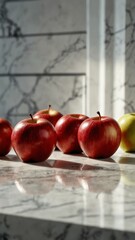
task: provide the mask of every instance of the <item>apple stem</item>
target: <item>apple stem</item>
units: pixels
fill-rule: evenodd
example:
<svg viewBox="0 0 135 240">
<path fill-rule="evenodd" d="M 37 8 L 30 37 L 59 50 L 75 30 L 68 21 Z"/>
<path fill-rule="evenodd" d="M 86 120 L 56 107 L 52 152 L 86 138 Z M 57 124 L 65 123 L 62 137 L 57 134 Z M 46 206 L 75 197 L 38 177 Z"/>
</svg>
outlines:
<svg viewBox="0 0 135 240">
<path fill-rule="evenodd" d="M 99 111 L 97 111 L 97 113 L 99 116 L 99 120 L 101 120 L 101 115 Z"/>
<path fill-rule="evenodd" d="M 33 117 L 31 113 L 30 116 L 33 121 Z"/>
<path fill-rule="evenodd" d="M 48 113 L 50 111 L 51 107 L 51 105 L 49 105 L 48 109 Z"/>
</svg>

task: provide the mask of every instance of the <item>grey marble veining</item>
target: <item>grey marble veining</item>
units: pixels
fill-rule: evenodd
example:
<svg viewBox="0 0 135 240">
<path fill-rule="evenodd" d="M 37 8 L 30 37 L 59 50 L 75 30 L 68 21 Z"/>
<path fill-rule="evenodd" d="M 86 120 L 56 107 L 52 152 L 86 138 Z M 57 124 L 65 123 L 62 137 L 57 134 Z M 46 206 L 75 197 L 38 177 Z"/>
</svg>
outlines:
<svg viewBox="0 0 135 240">
<path fill-rule="evenodd" d="M 89 0 L 85 1 L 79 0 L 68 1 L 64 0 L 26 1 L 6 1 L 2 0 L 0 4 L 0 80 L 2 91 L 5 86 L 3 74 L 15 73 L 19 74 L 23 73 L 28 81 L 25 84 L 29 85 L 30 81 L 35 81 L 35 75 L 32 79 L 28 74 L 40 73 L 38 74 L 52 73 L 57 74 L 61 73 L 66 75 L 72 73 L 77 74 L 86 74 L 86 89 L 90 89 L 90 95 L 85 91 L 87 115 L 95 115 L 96 111 L 100 108 L 101 112 L 106 115 L 111 115 L 117 119 L 125 112 L 135 111 L 134 104 L 134 90 L 135 86 L 134 81 L 134 21 L 135 23 L 134 14 L 134 0 L 129 0 L 125 1 L 121 0 L 99 1 Z M 88 76 L 86 72 L 86 53 L 89 47 L 86 43 L 87 32 L 86 32 L 86 3 L 91 2 L 90 21 L 87 25 L 91 24 L 90 45 L 90 58 L 87 59 L 90 64 L 90 70 L 91 76 Z M 8 116 L 8 111 L 12 111 L 14 104 L 1 111 L 2 117 Z M 13 87 L 15 86 L 13 95 L 16 96 L 17 83 L 14 81 Z M 75 102 L 81 112 L 80 99 L 77 103 L 78 95 Z M 38 96 L 43 89 L 38 88 Z M 68 113 L 68 108 L 64 108 Z M 14 117 L 19 119 L 19 115 Z M 54 92 L 58 90 L 53 88 Z M 74 79 L 71 77 L 70 82 Z M 32 82 L 31 88 L 34 86 Z M 26 108 L 29 108 L 28 103 Z"/>
<path fill-rule="evenodd" d="M 20 27 L 23 34 L 39 34 L 43 33 L 72 32 L 83 31 L 83 33 L 86 29 L 85 19 L 86 5 L 86 1 L 70 0 L 68 2 L 65 0 L 37 0 L 32 2 L 28 0 L 27 1 L 9 2 L 6 3 L 5 7 L 7 10 L 8 14 L 8 18 L 10 19 Z M 4 34 L 8 35 L 7 32 Z"/>
<path fill-rule="evenodd" d="M 85 71 L 86 63 L 86 50 L 85 11 L 85 2 L 73 0 L 73 1 L 50 0 L 42 1 L 7 1 L 3 0 L 0 4 L 0 89 L 0 116 L 9 119 L 14 126 L 21 119 L 38 110 L 43 108 L 47 108 L 49 104 L 63 113 L 77 112 L 85 113 L 86 103 L 86 93 L 85 95 L 86 83 Z"/>
<path fill-rule="evenodd" d="M 134 15 L 135 7 L 134 9 L 135 4 L 133 0 L 129 0 L 127 1 L 110 1 L 110 4 L 108 4 L 108 9 L 112 9 L 111 13 L 106 17 L 106 53 L 110 60 L 109 63 L 110 68 L 108 72 L 112 80 L 108 89 L 112 90 L 111 99 L 110 99 L 114 109 L 114 116 L 118 117 L 125 112 L 135 112 L 134 103 L 134 92 L 135 88 L 134 81 L 134 51 L 135 47 L 134 34 L 134 26 L 135 20 Z M 118 112 L 121 107 L 121 113 Z"/>
<path fill-rule="evenodd" d="M 68 76 L 62 75 L 64 76 L 47 76 L 29 77 L 29 81 L 27 81 L 27 77 L 4 77 L 1 83 L 2 88 L 0 88 L 0 115 L 6 117 L 14 125 L 19 121 L 24 118 L 28 117 L 30 113 L 33 114 L 40 109 L 48 108 L 49 104 L 51 104 L 52 108 L 56 109 L 64 114 L 73 112 L 78 113 L 80 112 L 85 113 L 85 89 L 86 87 L 85 76 Z"/>
<path fill-rule="evenodd" d="M 87 83 L 88 87 L 88 94 L 91 104 L 87 103 L 89 112 L 93 115 L 95 114 L 96 110 L 100 108 L 104 115 L 110 115 L 117 119 L 126 112 L 135 112 L 134 101 L 134 91 L 135 93 L 134 75 L 135 67 L 134 54 L 135 44 L 134 33 L 135 13 L 135 4 L 134 0 L 126 0 L 128 1 L 119 0 L 101 1 L 87 0 L 87 32 L 86 37 L 88 34 L 87 41 L 87 64 L 88 66 L 87 71 L 88 79 Z M 94 101 L 95 105 L 92 105 L 92 101 Z M 97 98 L 97 92 L 99 93 Z"/>
<path fill-rule="evenodd" d="M 77 34 L 79 35 L 46 36 L 42 37 L 30 38 L 21 38 L 17 40 L 13 38 L 0 39 L 0 74 L 9 73 L 7 74 L 14 73 L 26 73 L 24 74 L 33 73 L 52 73 L 50 72 L 58 73 L 62 72 L 63 73 L 79 73 L 85 72 L 85 65 L 86 61 L 85 50 L 86 49 L 85 36 Z"/>
<path fill-rule="evenodd" d="M 74 239 L 103 239 L 112 239 L 112 235 L 116 239 L 135 239 L 134 227 L 135 209 L 134 205 L 135 199 L 135 179 L 134 175 L 135 169 L 135 154 L 126 154 L 119 150 L 109 159 L 98 160 L 90 159 L 82 155 L 69 155 L 63 154 L 59 151 L 55 151 L 46 162 L 34 164 L 24 164 L 18 158 L 12 150 L 6 157 L 1 157 L 0 166 L 0 233 L 3 237 L 7 235 L 7 239 L 13 239 L 18 236 L 18 239 L 27 239 L 33 237 L 34 240 L 38 234 L 40 240 L 45 237 L 45 239 L 55 239 L 62 234 L 63 239 L 69 239 L 74 232 Z M 23 232 L 21 225 L 23 222 Z"/>
</svg>

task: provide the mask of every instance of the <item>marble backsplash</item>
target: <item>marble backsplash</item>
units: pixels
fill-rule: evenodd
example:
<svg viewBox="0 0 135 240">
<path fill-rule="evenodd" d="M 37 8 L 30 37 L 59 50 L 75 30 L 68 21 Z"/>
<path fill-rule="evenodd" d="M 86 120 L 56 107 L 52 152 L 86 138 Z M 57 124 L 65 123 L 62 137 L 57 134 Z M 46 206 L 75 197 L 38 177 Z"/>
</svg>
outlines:
<svg viewBox="0 0 135 240">
<path fill-rule="evenodd" d="M 21 74 L 22 73 L 26 75 L 30 73 L 42 73 L 61 73 L 59 72 L 66 73 L 80 73 L 85 75 L 85 70 L 86 58 L 85 53 L 86 49 L 85 36 L 84 34 L 70 34 L 65 35 L 55 35 L 31 37 L 19 37 L 19 39 L 13 38 L 0 38 L 0 74 L 6 73 L 10 74 L 12 73 L 16 74 L 17 73 Z"/>
<path fill-rule="evenodd" d="M 85 107 L 86 69 L 86 49 L 85 2 L 81 0 L 78 5 L 78 0 L 68 1 L 64 0 L 17 1 L 12 1 L 5 1 L 1 2 L 0 15 L 1 24 L 0 25 L 0 108 L 0 115 L 7 118 L 15 125 L 18 121 L 32 113 L 36 112 L 38 109 L 47 108 L 49 104 L 63 113 L 78 112 L 85 113 Z"/>
<path fill-rule="evenodd" d="M 117 117 L 126 112 L 135 112 L 135 100 L 134 96 L 135 92 L 135 82 L 134 78 L 135 74 L 135 36 L 134 32 L 135 28 L 135 4 L 134 0 L 122 0 L 118 1 L 113 1 L 114 14 L 113 12 L 107 17 L 106 22 L 106 52 L 109 59 L 109 54 L 113 60 L 112 65 L 112 69 L 110 73 L 113 79 L 112 92 L 112 96 L 111 100 L 113 105 L 113 115 Z"/>
<path fill-rule="evenodd" d="M 88 93 L 88 99 L 90 99 L 91 104 L 89 104 L 89 111 L 92 115 L 96 113 L 96 109 L 100 109 L 101 112 L 106 115 L 111 115 L 117 119 L 126 112 L 135 112 L 135 100 L 134 96 L 135 90 L 134 77 L 135 73 L 135 63 L 134 59 L 135 43 L 135 38 L 134 33 L 135 27 L 135 4 L 134 0 L 100 0 L 88 0 L 87 3 L 87 39 L 87 64 L 88 66 L 87 71 L 88 81 L 87 79 Z"/>
<path fill-rule="evenodd" d="M 78 112 L 86 113 L 88 115 L 95 115 L 98 109 L 104 114 L 117 118 L 125 112 L 135 111 L 134 88 L 135 90 L 134 75 L 135 68 L 134 53 L 135 46 L 134 35 L 134 30 L 135 16 L 134 18 L 135 5 L 134 0 L 101 0 L 68 0 L 17 0 L 1 0 L 0 5 L 0 116 L 7 118 L 14 124 L 18 121 L 41 108 L 47 108 L 49 104 L 58 109 L 63 113 Z M 87 73 L 87 63 L 90 62 L 90 77 Z M 90 22 L 86 22 L 86 16 L 90 14 Z M 87 39 L 88 33 L 88 25 L 90 25 L 90 35 Z M 90 52 L 88 60 L 87 55 L 88 49 Z M 88 2 L 91 6 L 90 11 L 88 8 Z"/>
<path fill-rule="evenodd" d="M 75 75 L 77 76 L 71 75 L 67 76 L 63 75 L 55 76 L 54 75 L 42 76 L 33 76 L 28 78 L 26 77 L 16 77 L 12 76 L 8 77 L 4 77 L 3 86 L 0 90 L 1 114 L 2 116 L 6 116 L 11 122 L 17 122 L 23 118 L 29 117 L 29 113 L 35 113 L 39 109 L 43 109 L 48 107 L 51 102 L 52 107 L 61 111 L 63 114 L 70 113 L 72 108 L 72 112 L 76 112 L 81 110 L 82 113 L 85 113 L 85 87 L 86 85 L 85 80 L 85 76 Z"/>
</svg>

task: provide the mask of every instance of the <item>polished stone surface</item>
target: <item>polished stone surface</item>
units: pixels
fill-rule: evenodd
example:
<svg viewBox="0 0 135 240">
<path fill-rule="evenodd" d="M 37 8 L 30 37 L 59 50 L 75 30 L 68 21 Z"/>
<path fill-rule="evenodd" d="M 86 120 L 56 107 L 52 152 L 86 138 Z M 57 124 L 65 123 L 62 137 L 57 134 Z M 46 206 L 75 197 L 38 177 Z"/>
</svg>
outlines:
<svg viewBox="0 0 135 240">
<path fill-rule="evenodd" d="M 72 113 L 76 107 L 76 112 L 84 112 L 84 108 L 82 103 L 85 99 L 85 113 L 90 116 L 94 116 L 98 109 L 105 115 L 111 116 L 117 119 L 126 112 L 135 112 L 135 100 L 134 96 L 135 88 L 134 80 L 135 72 L 135 38 L 134 34 L 135 18 L 135 13 L 134 0 L 106 0 L 102 1 L 96 0 L 89 0 L 85 1 L 81 0 L 17 0 L 1 0 L 0 3 L 0 91 L 0 115 L 11 121 L 14 126 L 22 118 L 40 109 L 48 107 L 48 102 L 55 108 L 65 113 Z M 67 91 L 63 93 L 63 85 Z M 86 25 L 86 15 L 89 17 Z M 48 98 L 48 87 L 50 90 Z M 90 8 L 87 7 L 89 2 Z M 59 96 L 59 101 L 56 97 Z"/>
<path fill-rule="evenodd" d="M 12 150 L 6 157 L 1 157 L 0 166 L 0 233 L 1 239 L 23 239 L 37 239 L 71 239 L 71 235 L 74 234 L 74 239 L 113 239 L 135 239 L 135 234 L 134 222 L 135 220 L 135 154 L 128 153 L 124 153 L 119 149 L 111 158 L 99 160 L 90 159 L 82 155 L 71 155 L 63 154 L 59 151 L 55 151 L 46 162 L 42 162 L 34 164 L 24 164 L 18 158 Z"/>
<path fill-rule="evenodd" d="M 86 113 L 86 26 L 86 2 L 81 0 L 34 0 L 8 1 L 2 0 L 0 3 L 0 84 L 0 116 L 9 120 L 14 125 L 23 118 L 32 114 L 41 109 L 47 108 L 49 104 L 64 114 L 74 112 Z"/>
</svg>

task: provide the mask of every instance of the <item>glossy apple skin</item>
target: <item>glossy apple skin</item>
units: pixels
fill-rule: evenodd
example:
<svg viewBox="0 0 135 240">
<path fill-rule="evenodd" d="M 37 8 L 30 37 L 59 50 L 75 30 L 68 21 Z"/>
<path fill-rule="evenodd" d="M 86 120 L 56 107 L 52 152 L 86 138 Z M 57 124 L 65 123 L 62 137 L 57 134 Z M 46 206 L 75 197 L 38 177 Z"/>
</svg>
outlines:
<svg viewBox="0 0 135 240">
<path fill-rule="evenodd" d="M 47 119 L 49 121 L 55 126 L 57 121 L 63 116 L 63 114 L 51 108 L 49 109 L 45 109 L 41 110 L 36 113 L 35 113 L 33 117 L 37 119 L 42 118 Z"/>
<path fill-rule="evenodd" d="M 11 138 L 12 130 L 13 130 L 12 126 L 9 121 L 3 118 L 0 118 L 0 156 L 4 156 L 8 154 L 11 149 Z"/>
<path fill-rule="evenodd" d="M 21 121 L 14 127 L 11 138 L 12 142 L 12 145 L 14 150 L 20 159 L 24 162 L 38 162 L 45 161 L 51 154 L 55 148 L 56 144 L 56 140 L 57 138 L 56 133 L 54 127 L 48 120 L 44 119 L 36 119 L 33 121 L 30 117 L 29 119 L 25 119 Z"/>
<path fill-rule="evenodd" d="M 78 129 L 80 125 L 84 120 L 88 118 L 88 117 L 82 114 L 69 114 L 65 115 L 59 119 L 55 126 L 55 128 L 57 136 L 57 148 L 61 151 L 66 154 L 71 153 L 78 153 L 82 152 L 82 151 L 79 145 L 77 136 L 78 130 Z"/>
<path fill-rule="evenodd" d="M 126 114 L 125 114 L 118 119 L 118 122 L 121 129 L 122 135 L 120 146 L 120 148 L 126 152 L 135 152 L 135 113 L 128 113 Z"/>
<path fill-rule="evenodd" d="M 78 139 L 80 146 L 82 150 L 85 154 L 87 156 L 94 159 L 97 158 L 107 158 L 113 155 L 119 147 L 121 139 L 121 130 L 117 122 L 117 121 L 112 118 L 106 116 L 102 116 L 101 119 L 97 117 L 90 118 L 84 121 L 80 126 L 78 132 Z"/>
</svg>

